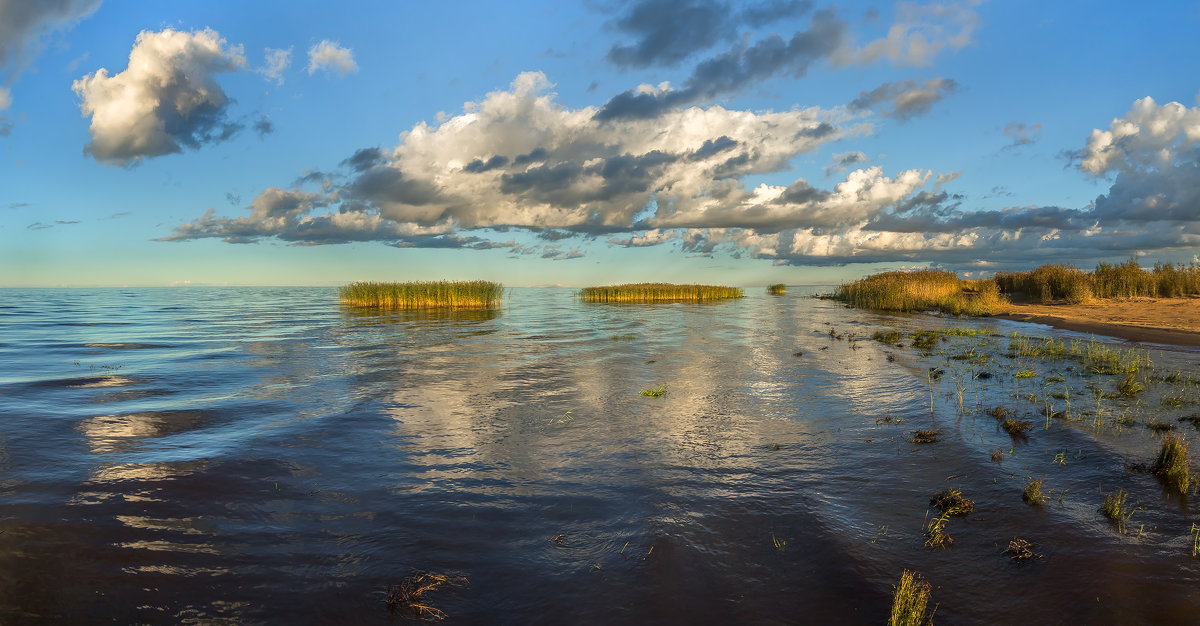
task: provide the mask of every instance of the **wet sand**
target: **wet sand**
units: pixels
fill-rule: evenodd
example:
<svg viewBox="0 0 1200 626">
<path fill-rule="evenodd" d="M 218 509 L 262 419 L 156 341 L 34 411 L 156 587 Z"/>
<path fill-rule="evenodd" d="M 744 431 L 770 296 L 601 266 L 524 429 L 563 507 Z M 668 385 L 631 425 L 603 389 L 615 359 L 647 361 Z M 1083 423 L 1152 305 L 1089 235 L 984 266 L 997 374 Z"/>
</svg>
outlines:
<svg viewBox="0 0 1200 626">
<path fill-rule="evenodd" d="M 1132 341 L 1184 346 L 1200 346 L 1200 298 L 1141 298 L 1117 300 L 1099 300 L 1086 304 L 1014 304 L 997 317 L 1043 324 L 1067 330 L 1121 338 Z"/>
</svg>

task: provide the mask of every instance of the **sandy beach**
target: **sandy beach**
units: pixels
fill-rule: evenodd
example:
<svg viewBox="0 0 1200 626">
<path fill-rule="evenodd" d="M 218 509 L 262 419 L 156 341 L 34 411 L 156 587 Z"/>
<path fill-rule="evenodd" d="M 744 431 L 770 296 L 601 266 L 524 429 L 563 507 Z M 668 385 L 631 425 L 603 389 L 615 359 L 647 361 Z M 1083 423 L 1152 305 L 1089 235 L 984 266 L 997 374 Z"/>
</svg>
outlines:
<svg viewBox="0 0 1200 626">
<path fill-rule="evenodd" d="M 1185 346 L 1200 346 L 1200 298 L 1141 298 L 1117 300 L 1097 300 L 1091 303 L 1074 305 L 1062 304 L 1014 304 L 997 317 L 1044 324 L 1068 330 L 1117 337 L 1133 341 Z"/>
</svg>

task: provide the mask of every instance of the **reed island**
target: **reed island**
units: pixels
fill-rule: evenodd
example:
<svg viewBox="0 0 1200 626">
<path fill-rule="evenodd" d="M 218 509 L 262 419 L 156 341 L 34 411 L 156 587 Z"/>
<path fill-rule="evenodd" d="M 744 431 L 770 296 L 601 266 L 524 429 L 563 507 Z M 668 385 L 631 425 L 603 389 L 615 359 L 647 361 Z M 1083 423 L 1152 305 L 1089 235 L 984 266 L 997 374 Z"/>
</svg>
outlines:
<svg viewBox="0 0 1200 626">
<path fill-rule="evenodd" d="M 595 303 L 635 303 L 716 301 L 744 297 L 744 289 L 733 287 L 689 284 L 681 285 L 662 283 L 642 283 L 607 286 L 588 287 L 581 290 L 579 294 L 580 301 Z"/>
<path fill-rule="evenodd" d="M 478 280 L 470 281 L 362 282 L 356 282 L 339 288 L 339 296 L 342 303 L 350 306 L 390 310 L 416 310 L 435 309 L 454 310 L 491 309 L 500 307 L 503 297 L 503 286 L 499 283 Z"/>
</svg>

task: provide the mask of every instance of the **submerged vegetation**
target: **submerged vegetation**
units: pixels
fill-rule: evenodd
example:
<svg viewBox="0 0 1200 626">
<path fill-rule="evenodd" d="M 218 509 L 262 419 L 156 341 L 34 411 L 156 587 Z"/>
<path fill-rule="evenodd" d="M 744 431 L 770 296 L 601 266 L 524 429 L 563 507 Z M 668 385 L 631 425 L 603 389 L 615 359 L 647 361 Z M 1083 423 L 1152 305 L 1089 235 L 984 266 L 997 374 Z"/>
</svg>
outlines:
<svg viewBox="0 0 1200 626">
<path fill-rule="evenodd" d="M 629 303 L 711 301 L 744 297 L 743 289 L 734 287 L 689 284 L 681 285 L 662 283 L 639 283 L 608 286 L 588 287 L 580 290 L 579 297 L 583 302 L 604 303 L 612 302 L 619 303 Z"/>
<path fill-rule="evenodd" d="M 503 296 L 503 287 L 499 283 L 480 281 L 386 282 L 357 282 L 339 288 L 339 296 L 342 303 L 353 306 L 395 310 L 447 309 L 487 309 L 499 307 Z"/>
<path fill-rule="evenodd" d="M 989 315 L 997 312 L 1007 303 L 995 282 L 990 280 L 959 280 L 954 272 L 933 270 L 911 272 L 895 271 L 872 275 L 851 283 L 843 284 L 831 297 L 856 307 L 889 311 L 919 311 L 931 309 L 938 309 L 951 314 L 965 314 L 974 316 Z"/>
</svg>

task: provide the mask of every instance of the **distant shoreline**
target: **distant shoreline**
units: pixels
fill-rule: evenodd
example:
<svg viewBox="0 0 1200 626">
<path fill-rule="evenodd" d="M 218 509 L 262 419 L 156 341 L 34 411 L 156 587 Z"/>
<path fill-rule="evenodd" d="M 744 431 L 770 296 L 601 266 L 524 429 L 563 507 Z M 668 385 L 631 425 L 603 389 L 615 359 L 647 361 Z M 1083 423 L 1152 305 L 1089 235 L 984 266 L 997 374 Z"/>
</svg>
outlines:
<svg viewBox="0 0 1200 626">
<path fill-rule="evenodd" d="M 1192 347 L 1200 347 L 1200 298 L 1139 298 L 1116 300 L 1097 300 L 1087 304 L 1012 304 L 995 317 L 1017 321 L 1044 324 L 1060 329 L 1115 337 L 1132 341 Z"/>
</svg>

